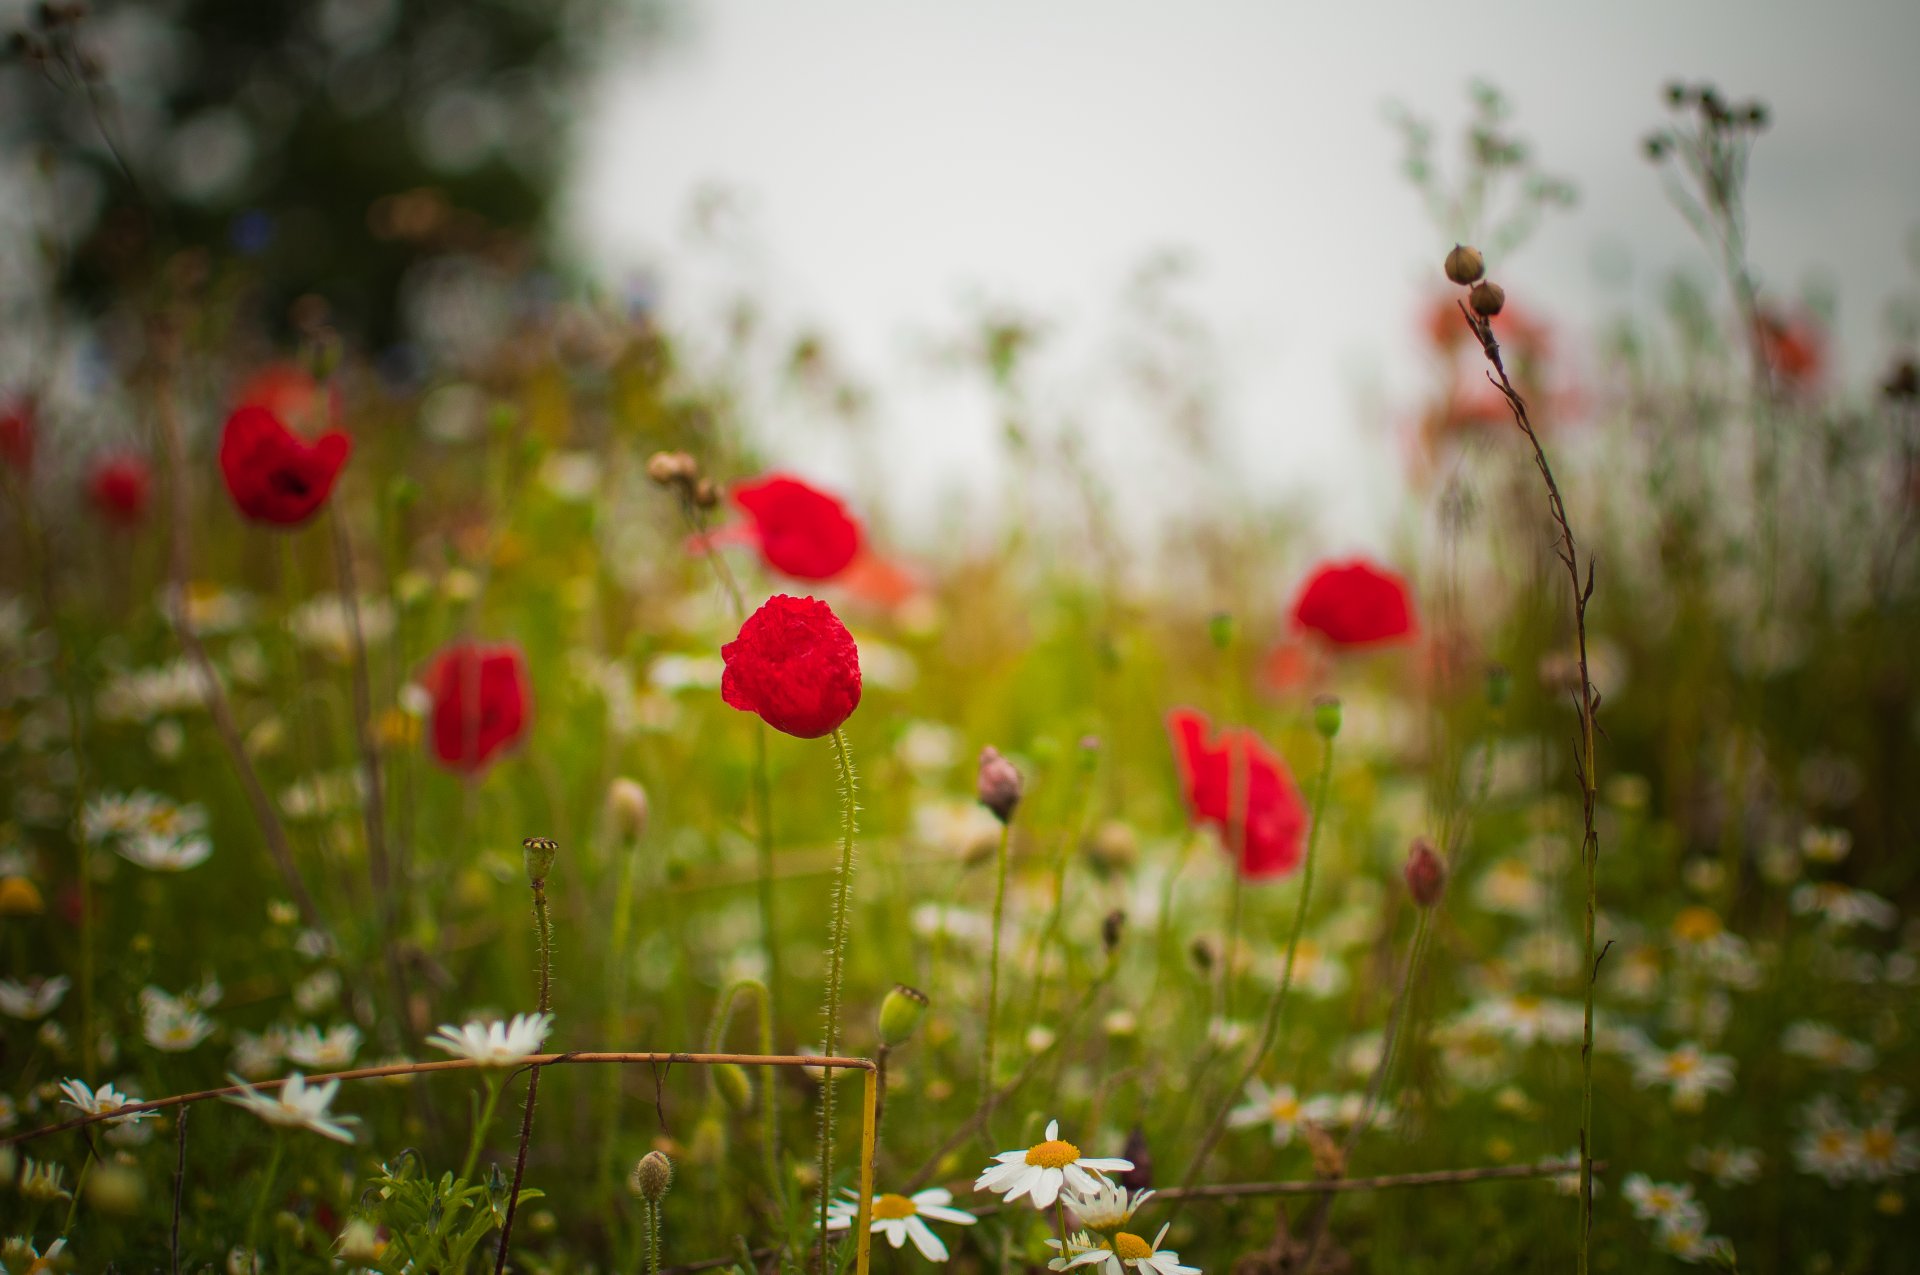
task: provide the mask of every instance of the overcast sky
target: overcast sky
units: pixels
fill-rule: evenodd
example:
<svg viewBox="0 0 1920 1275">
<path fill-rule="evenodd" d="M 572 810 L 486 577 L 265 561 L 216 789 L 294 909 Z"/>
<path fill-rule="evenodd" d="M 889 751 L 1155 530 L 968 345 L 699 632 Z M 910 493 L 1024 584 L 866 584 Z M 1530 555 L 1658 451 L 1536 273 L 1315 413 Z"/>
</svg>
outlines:
<svg viewBox="0 0 1920 1275">
<path fill-rule="evenodd" d="M 995 436 L 983 399 L 926 365 L 925 338 L 956 329 L 971 297 L 1017 304 L 1088 340 L 1105 326 L 1129 270 L 1157 248 L 1187 248 L 1198 266 L 1183 296 L 1220 336 L 1221 407 L 1249 488 L 1313 498 L 1332 546 L 1378 543 L 1389 534 L 1400 491 L 1400 450 L 1380 433 L 1423 384 L 1414 313 L 1447 246 L 1398 172 L 1401 148 L 1382 107 L 1397 100 L 1434 119 L 1448 141 L 1466 115 L 1465 84 L 1482 75 L 1506 91 L 1544 166 L 1577 184 L 1579 207 L 1553 218 L 1498 274 L 1510 293 L 1562 324 L 1587 326 L 1656 291 L 1668 270 L 1709 267 L 1640 154 L 1640 138 L 1666 118 L 1659 89 L 1676 75 L 1768 101 L 1775 121 L 1755 155 L 1749 198 L 1752 254 L 1773 291 L 1791 297 L 1811 282 L 1839 295 L 1839 335 L 1862 377 L 1888 349 L 1881 316 L 1895 290 L 1914 287 L 1906 246 L 1920 218 L 1920 3 L 1715 3 L 1307 5 L 1040 0 L 747 2 L 691 4 L 683 34 L 662 56 L 612 60 L 590 103 L 567 220 L 583 257 L 617 283 L 646 268 L 659 277 L 669 311 L 698 322 L 743 277 L 779 315 L 819 320 L 878 391 L 885 457 L 905 508 L 955 486 L 986 493 L 995 481 Z M 748 264 L 730 273 L 706 268 L 684 250 L 693 193 L 716 183 L 740 193 Z M 853 482 L 856 466 L 823 432 L 763 421 L 789 462 L 828 481 Z M 1150 452 L 1117 425 L 1102 444 L 1126 491 L 1150 475 Z M 1626 290 L 1597 281 L 1601 256 L 1630 264 Z"/>
</svg>

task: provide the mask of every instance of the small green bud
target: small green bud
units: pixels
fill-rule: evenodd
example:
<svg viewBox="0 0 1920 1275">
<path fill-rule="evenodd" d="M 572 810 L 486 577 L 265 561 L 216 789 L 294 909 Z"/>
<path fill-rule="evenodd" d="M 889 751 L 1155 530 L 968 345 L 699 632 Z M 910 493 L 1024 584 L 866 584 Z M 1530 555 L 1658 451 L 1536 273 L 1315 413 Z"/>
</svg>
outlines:
<svg viewBox="0 0 1920 1275">
<path fill-rule="evenodd" d="M 1512 680 L 1510 671 L 1503 664 L 1494 664 L 1488 668 L 1486 676 L 1486 695 L 1489 706 L 1497 710 L 1504 708 L 1510 695 Z"/>
<path fill-rule="evenodd" d="M 1208 635 L 1216 650 L 1224 651 L 1230 648 L 1234 640 L 1235 626 L 1234 618 L 1230 612 L 1221 611 L 1213 614 L 1208 621 Z"/>
<path fill-rule="evenodd" d="M 714 1084 L 723 1099 L 732 1110 L 739 1113 L 749 1112 L 753 1106 L 752 1087 L 744 1067 L 738 1064 L 728 1063 L 715 1066 L 712 1070 Z"/>
<path fill-rule="evenodd" d="M 929 1004 L 928 996 L 916 989 L 903 984 L 897 984 L 883 999 L 878 1018 L 878 1031 L 881 1042 L 890 1049 L 906 1043 L 914 1035 Z"/>
<path fill-rule="evenodd" d="M 557 856 L 558 844 L 554 839 L 542 837 L 533 837 L 523 840 L 526 867 L 530 883 L 536 890 L 543 887 Z"/>
<path fill-rule="evenodd" d="M 653 1150 L 640 1160 L 630 1174 L 628 1182 L 630 1191 L 635 1195 L 652 1203 L 658 1203 L 667 1193 L 672 1183 L 674 1169 L 672 1161 L 660 1150 Z"/>
<path fill-rule="evenodd" d="M 628 842 L 637 842 L 645 834 L 650 810 L 648 797 L 643 787 L 631 778 L 620 777 L 613 780 L 607 793 L 606 806 L 609 819 L 619 836 Z"/>
<path fill-rule="evenodd" d="M 1324 739 L 1331 740 L 1339 734 L 1342 724 L 1342 708 L 1340 700 L 1336 697 L 1323 695 L 1314 699 L 1314 726 L 1317 733 Z"/>
</svg>

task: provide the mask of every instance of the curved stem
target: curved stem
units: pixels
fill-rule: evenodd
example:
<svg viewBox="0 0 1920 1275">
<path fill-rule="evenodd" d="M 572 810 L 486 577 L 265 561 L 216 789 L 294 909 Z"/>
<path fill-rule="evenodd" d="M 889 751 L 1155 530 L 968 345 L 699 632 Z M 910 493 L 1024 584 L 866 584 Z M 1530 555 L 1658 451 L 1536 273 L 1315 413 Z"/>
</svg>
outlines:
<svg viewBox="0 0 1920 1275">
<path fill-rule="evenodd" d="M 487 1133 L 495 1116 L 502 1087 L 495 1071 L 483 1072 L 486 1097 L 471 1135 L 469 1148 L 459 1176 L 460 1181 L 470 1181 Z"/>
<path fill-rule="evenodd" d="M 836 728 L 832 735 L 839 771 L 843 808 L 842 845 L 833 898 L 826 997 L 824 1052 L 830 1056 L 838 1051 L 840 1004 L 848 932 L 852 875 L 855 861 L 856 803 L 856 776 L 844 732 Z M 819 1149 L 819 1223 L 821 1272 L 827 1271 L 828 1210 L 832 1189 L 832 1168 L 834 1083 L 831 1066 L 822 1069 L 822 1098 Z"/>
<path fill-rule="evenodd" d="M 982 1104 L 986 1102 L 993 1092 L 994 1052 L 997 1022 L 1000 957 L 1011 821 L 1003 821 L 997 852 L 989 978 L 989 989 L 981 1058 L 981 1082 Z"/>
</svg>

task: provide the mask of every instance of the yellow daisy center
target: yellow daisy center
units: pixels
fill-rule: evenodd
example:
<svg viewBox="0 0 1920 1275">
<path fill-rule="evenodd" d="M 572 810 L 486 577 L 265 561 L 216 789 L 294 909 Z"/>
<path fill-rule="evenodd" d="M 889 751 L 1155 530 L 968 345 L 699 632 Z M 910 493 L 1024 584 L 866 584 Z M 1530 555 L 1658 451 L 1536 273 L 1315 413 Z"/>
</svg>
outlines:
<svg viewBox="0 0 1920 1275">
<path fill-rule="evenodd" d="M 1076 1145 L 1056 1139 L 1038 1144 L 1030 1148 L 1025 1157 L 1025 1163 L 1038 1167 L 1059 1169 L 1078 1160 L 1081 1154 Z"/>
<path fill-rule="evenodd" d="M 1873 1127 L 1861 1132 L 1861 1153 L 1867 1158 L 1878 1161 L 1892 1159 L 1895 1148 L 1895 1138 L 1891 1128 Z"/>
<path fill-rule="evenodd" d="M 1153 1256 L 1155 1252 L 1153 1246 L 1138 1236 L 1125 1232 L 1119 1232 L 1112 1239 L 1112 1251 L 1123 1260 L 1136 1260 Z"/>
<path fill-rule="evenodd" d="M 917 1212 L 917 1205 L 909 1198 L 898 1194 L 889 1193 L 881 1195 L 874 1201 L 871 1212 L 874 1219 L 896 1219 L 914 1216 Z"/>
<path fill-rule="evenodd" d="M 1723 925 L 1716 913 L 1706 907 L 1694 906 L 1682 910 L 1673 920 L 1672 927 L 1674 935 L 1684 941 L 1697 944 L 1713 938 L 1721 932 Z"/>
<path fill-rule="evenodd" d="M 1670 1075 L 1683 1078 L 1692 1074 L 1699 1068 L 1699 1059 L 1690 1053 L 1680 1052 L 1670 1056 L 1667 1061 L 1667 1069 Z"/>
<path fill-rule="evenodd" d="M 1291 1122 L 1297 1119 L 1300 1111 L 1300 1103 L 1296 1097 L 1275 1097 L 1269 1104 L 1270 1114 L 1275 1121 Z"/>
<path fill-rule="evenodd" d="M 1836 1156 L 1845 1152 L 1847 1148 L 1847 1135 L 1841 1130 L 1829 1130 L 1821 1133 L 1817 1141 L 1818 1148 L 1825 1155 Z"/>
</svg>

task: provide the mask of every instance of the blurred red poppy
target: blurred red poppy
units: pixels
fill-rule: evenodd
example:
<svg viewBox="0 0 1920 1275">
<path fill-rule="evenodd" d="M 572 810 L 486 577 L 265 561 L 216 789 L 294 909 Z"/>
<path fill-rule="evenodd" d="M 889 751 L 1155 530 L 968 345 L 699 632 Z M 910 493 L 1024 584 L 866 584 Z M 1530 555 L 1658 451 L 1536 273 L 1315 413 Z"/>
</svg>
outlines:
<svg viewBox="0 0 1920 1275">
<path fill-rule="evenodd" d="M 1294 603 L 1292 617 L 1295 628 L 1317 633 L 1338 647 L 1357 648 L 1390 642 L 1410 636 L 1414 630 L 1414 619 L 1407 586 L 1400 576 L 1362 559 L 1322 564 L 1311 574 Z"/>
<path fill-rule="evenodd" d="M 431 748 L 436 761 L 451 770 L 470 775 L 483 771 L 501 752 L 517 743 L 525 734 L 531 713 L 531 695 L 524 660 L 518 648 L 510 644 L 490 645 L 462 642 L 443 648 L 430 665 L 422 681 L 431 698 Z"/>
<path fill-rule="evenodd" d="M 236 406 L 253 406 L 263 408 L 281 419 L 303 423 L 319 403 L 321 388 L 312 375 L 299 365 L 289 362 L 274 362 L 258 368 L 241 383 L 232 400 Z"/>
<path fill-rule="evenodd" d="M 1756 318 L 1757 333 L 1762 352 L 1782 389 L 1791 391 L 1810 388 L 1820 381 L 1825 369 L 1825 335 L 1807 315 L 1788 316 L 1772 311 L 1762 311 Z"/>
<path fill-rule="evenodd" d="M 96 460 L 87 482 L 88 493 L 99 512 L 110 521 L 125 526 L 136 525 L 145 519 L 151 496 L 151 471 L 146 459 L 134 454 L 106 455 Z"/>
<path fill-rule="evenodd" d="M 31 468 L 36 443 L 36 405 L 31 397 L 23 396 L 13 399 L 0 408 L 0 460 L 23 474 Z"/>
<path fill-rule="evenodd" d="M 862 546 L 861 529 L 838 498 L 785 474 L 773 474 L 733 488 L 732 499 L 749 517 L 763 560 L 774 570 L 803 581 L 824 581 L 835 577 L 852 563 Z"/>
<path fill-rule="evenodd" d="M 776 594 L 747 619 L 735 640 L 721 647 L 724 668 L 721 690 L 723 700 L 736 709 L 755 713 L 776 729 L 799 738 L 817 738 L 831 733 L 844 723 L 860 702 L 862 686 L 857 647 L 849 632 L 825 602 Z"/>
<path fill-rule="evenodd" d="M 1236 838 L 1238 817 L 1244 807 L 1245 829 L 1237 871 L 1246 879 L 1265 879 L 1289 874 L 1300 865 L 1309 814 L 1283 762 L 1251 730 L 1231 727 L 1209 742 L 1210 723 L 1204 715 L 1186 708 L 1169 713 L 1167 721 L 1187 803 L 1194 822 L 1214 825 L 1230 853 Z"/>
<path fill-rule="evenodd" d="M 312 517 L 326 500 L 352 448 L 348 435 L 333 429 L 310 443 L 291 432 L 275 413 L 253 404 L 237 409 L 225 424 L 218 460 L 230 495 L 241 512 L 252 520 L 286 526 L 300 525 Z"/>
</svg>

